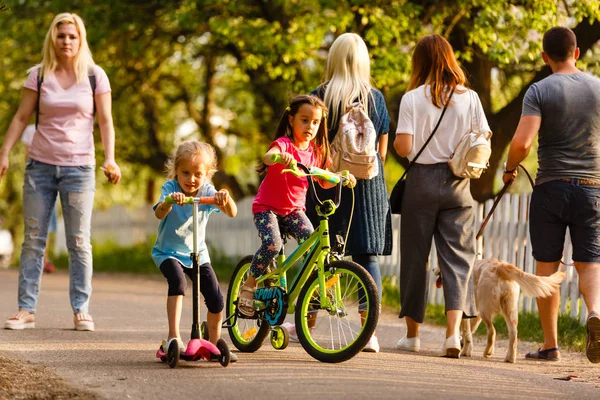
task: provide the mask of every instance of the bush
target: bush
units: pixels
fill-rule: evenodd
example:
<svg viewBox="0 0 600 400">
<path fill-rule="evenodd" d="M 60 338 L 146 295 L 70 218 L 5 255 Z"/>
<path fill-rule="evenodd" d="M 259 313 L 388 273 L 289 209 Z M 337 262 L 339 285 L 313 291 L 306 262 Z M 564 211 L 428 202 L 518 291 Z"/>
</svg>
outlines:
<svg viewBox="0 0 600 400">
<path fill-rule="evenodd" d="M 92 243 L 93 249 L 93 259 L 94 271 L 99 272 L 116 272 L 146 274 L 162 274 L 154 263 L 151 257 L 151 253 L 155 240 L 155 235 L 150 235 L 145 242 L 137 244 L 133 246 L 122 246 L 113 242 L 105 242 L 101 244 Z M 211 263 L 219 279 L 225 282 L 229 282 L 230 277 L 237 262 L 230 259 L 219 250 L 209 248 L 209 253 L 211 257 Z M 68 269 L 68 253 L 62 253 L 54 258 L 54 263 L 57 268 L 62 269 Z"/>
</svg>

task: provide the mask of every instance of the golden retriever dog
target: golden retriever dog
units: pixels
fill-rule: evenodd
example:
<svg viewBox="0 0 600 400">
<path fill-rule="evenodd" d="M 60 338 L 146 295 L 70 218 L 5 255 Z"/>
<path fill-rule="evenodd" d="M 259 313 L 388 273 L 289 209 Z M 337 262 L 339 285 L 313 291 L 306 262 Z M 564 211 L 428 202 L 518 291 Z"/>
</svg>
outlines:
<svg viewBox="0 0 600 400">
<path fill-rule="evenodd" d="M 471 324 L 471 319 L 463 319 L 461 326 L 461 332 L 463 336 L 464 344 L 461 355 L 470 357 L 472 352 L 472 333 L 477 329 L 482 319 L 487 329 L 487 344 L 484 351 L 483 356 L 488 357 L 492 356 L 494 352 L 495 336 L 496 332 L 493 323 L 493 318 L 498 314 L 502 314 L 506 323 L 509 334 L 509 344 L 505 359 L 506 362 L 514 363 L 516 359 L 519 293 L 519 286 L 526 296 L 541 297 L 547 297 L 556 292 L 565 276 L 565 272 L 559 271 L 548 277 L 540 277 L 532 274 L 526 273 L 514 265 L 495 259 L 476 260 L 473 271 L 476 304 L 479 314 Z"/>
</svg>

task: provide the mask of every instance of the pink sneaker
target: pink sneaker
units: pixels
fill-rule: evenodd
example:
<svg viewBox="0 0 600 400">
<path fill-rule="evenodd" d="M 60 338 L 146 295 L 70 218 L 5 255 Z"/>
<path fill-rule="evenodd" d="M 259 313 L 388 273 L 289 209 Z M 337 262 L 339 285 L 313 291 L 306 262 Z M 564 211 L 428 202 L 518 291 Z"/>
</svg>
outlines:
<svg viewBox="0 0 600 400">
<path fill-rule="evenodd" d="M 75 330 L 80 331 L 94 331 L 95 329 L 94 323 L 91 315 L 87 313 L 83 312 L 78 312 L 74 314 L 74 320 Z"/>
</svg>

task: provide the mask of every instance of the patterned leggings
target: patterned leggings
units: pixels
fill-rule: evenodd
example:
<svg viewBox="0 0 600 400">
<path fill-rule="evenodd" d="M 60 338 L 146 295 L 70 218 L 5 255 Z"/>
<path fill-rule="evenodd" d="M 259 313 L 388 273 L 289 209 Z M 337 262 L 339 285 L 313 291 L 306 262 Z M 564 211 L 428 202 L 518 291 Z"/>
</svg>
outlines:
<svg viewBox="0 0 600 400">
<path fill-rule="evenodd" d="M 296 210 L 286 216 L 282 217 L 271 211 L 265 211 L 254 214 L 254 223 L 257 228 L 262 242 L 261 246 L 254 256 L 250 270 L 251 275 L 255 278 L 259 278 L 264 272 L 266 268 L 277 255 L 283 246 L 282 233 L 292 236 L 301 245 L 311 235 L 314 230 L 310 221 L 304 212 L 300 210 Z"/>
</svg>

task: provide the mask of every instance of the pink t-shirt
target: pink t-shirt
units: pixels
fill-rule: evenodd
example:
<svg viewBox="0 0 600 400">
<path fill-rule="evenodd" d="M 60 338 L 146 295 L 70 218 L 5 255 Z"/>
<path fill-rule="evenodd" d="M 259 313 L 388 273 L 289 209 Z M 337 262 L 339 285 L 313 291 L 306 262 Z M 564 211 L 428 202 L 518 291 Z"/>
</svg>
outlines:
<svg viewBox="0 0 600 400">
<path fill-rule="evenodd" d="M 281 216 L 285 216 L 298 209 L 305 210 L 306 193 L 308 189 L 308 182 L 306 177 L 299 178 L 290 173 L 281 173 L 281 170 L 288 168 L 279 162 L 268 167 L 266 176 L 260 186 L 252 206 L 252 213 L 264 212 L 268 210 L 272 211 Z M 314 145 L 312 142 L 307 150 L 301 150 L 295 146 L 291 140 L 287 137 L 281 137 L 272 142 L 270 148 L 276 145 L 284 152 L 291 153 L 295 160 L 303 164 L 308 167 L 316 166 L 321 167 L 319 158 L 314 149 Z"/>
<path fill-rule="evenodd" d="M 95 165 L 93 128 L 94 121 L 92 89 L 88 78 L 66 89 L 62 89 L 53 72 L 44 77 L 41 87 L 40 107 L 38 127 L 29 150 L 29 157 L 35 160 L 49 164 L 63 166 L 72 166 Z M 98 66 L 93 67 L 96 80 L 96 87 L 95 94 L 102 94 L 111 91 L 109 80 L 103 69 Z M 23 87 L 37 92 L 37 84 L 38 68 L 31 71 Z"/>
</svg>

